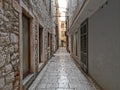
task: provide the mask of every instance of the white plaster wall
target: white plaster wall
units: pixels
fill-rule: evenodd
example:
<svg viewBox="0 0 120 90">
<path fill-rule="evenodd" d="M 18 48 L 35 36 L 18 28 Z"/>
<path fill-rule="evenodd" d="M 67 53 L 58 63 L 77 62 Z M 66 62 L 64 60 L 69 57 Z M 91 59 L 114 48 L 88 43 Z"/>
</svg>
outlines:
<svg viewBox="0 0 120 90">
<path fill-rule="evenodd" d="M 108 5 L 105 6 L 99 10 L 92 16 L 90 17 L 89 22 L 89 73 L 98 83 L 99 84 L 105 89 L 103 90 L 120 90 L 120 0 L 108 0 Z"/>
</svg>

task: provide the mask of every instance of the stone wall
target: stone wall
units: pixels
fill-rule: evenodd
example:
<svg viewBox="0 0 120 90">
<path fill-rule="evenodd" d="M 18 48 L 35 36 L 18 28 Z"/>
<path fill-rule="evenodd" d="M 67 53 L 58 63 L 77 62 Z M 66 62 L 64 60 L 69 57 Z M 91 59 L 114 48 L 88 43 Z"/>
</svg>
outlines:
<svg viewBox="0 0 120 90">
<path fill-rule="evenodd" d="M 30 17 L 32 18 L 31 31 L 32 35 L 31 40 L 32 40 L 31 45 L 32 50 L 31 55 L 32 53 L 31 58 L 34 65 L 31 65 L 33 70 L 31 70 L 32 73 L 36 75 L 38 68 L 39 50 L 39 36 L 38 34 L 39 30 L 39 26 L 40 24 L 43 28 L 43 53 L 42 57 L 43 57 L 42 61 L 43 63 L 47 60 L 48 46 L 47 38 L 48 32 L 51 33 L 52 33 L 53 28 L 51 24 L 52 23 L 53 23 L 51 18 L 50 17 L 45 5 L 42 0 L 29 0 L 31 1 L 25 0 L 0 0 L 0 90 L 18 90 L 22 89 L 22 81 L 23 77 L 22 68 L 22 38 L 21 40 L 22 34 L 22 20 L 21 22 L 23 9 L 29 14 L 33 16 Z"/>
<path fill-rule="evenodd" d="M 13 8 L 12 0 L 0 0 L 0 90 L 18 90 L 20 85 L 19 80 L 20 76 L 19 69 L 19 50 L 18 46 L 19 40 L 18 41 L 19 33 L 19 15 L 17 11 Z"/>
</svg>

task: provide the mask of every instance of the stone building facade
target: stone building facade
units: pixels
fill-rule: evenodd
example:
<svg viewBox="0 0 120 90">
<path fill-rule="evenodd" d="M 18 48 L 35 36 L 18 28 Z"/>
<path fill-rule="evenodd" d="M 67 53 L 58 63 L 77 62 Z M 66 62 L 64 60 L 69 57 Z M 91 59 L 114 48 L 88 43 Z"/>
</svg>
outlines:
<svg viewBox="0 0 120 90">
<path fill-rule="evenodd" d="M 56 33 L 52 33 L 55 31 L 54 21 L 51 15 L 52 11 L 52 9 L 50 9 L 52 4 L 51 4 L 50 0 L 0 0 L 0 90 L 26 90 L 46 63 L 49 59 L 55 50 L 56 44 L 55 40 Z M 55 44 L 50 43 L 51 40 Z"/>
<path fill-rule="evenodd" d="M 120 84 L 119 86 L 120 81 L 120 77 L 119 79 L 120 73 L 120 54 L 119 56 L 120 50 L 120 42 L 118 38 L 120 38 L 120 24 L 119 26 L 120 18 L 120 9 L 119 11 L 120 5 L 119 6 L 120 0 L 73 0 L 69 0 L 68 3 L 68 8 L 69 10 L 67 14 L 69 15 L 69 19 L 67 19 L 67 34 L 69 38 L 69 48 L 71 55 L 75 60 L 82 70 L 96 82 L 100 86 L 102 90 L 116 90 L 120 89 Z M 70 6 L 75 6 L 75 9 L 74 9 Z M 77 1 L 78 3 L 75 2 Z"/>
<path fill-rule="evenodd" d="M 66 26 L 65 21 L 61 20 L 61 18 L 59 18 L 59 46 L 62 47 L 66 47 L 66 34 L 65 36 L 66 30 Z"/>
</svg>

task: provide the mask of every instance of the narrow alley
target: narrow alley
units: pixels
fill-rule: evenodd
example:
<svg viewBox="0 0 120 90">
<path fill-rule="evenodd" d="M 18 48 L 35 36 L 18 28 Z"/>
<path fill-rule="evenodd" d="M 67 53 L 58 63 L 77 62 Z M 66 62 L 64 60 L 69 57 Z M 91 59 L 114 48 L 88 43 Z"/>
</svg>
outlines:
<svg viewBox="0 0 120 90">
<path fill-rule="evenodd" d="M 120 0 L 0 0 L 0 90 L 120 90 L 120 28 Z"/>
<path fill-rule="evenodd" d="M 74 63 L 70 55 L 66 50 L 65 48 L 60 48 L 54 55 L 50 60 L 43 70 L 41 72 L 33 83 L 30 87 L 29 90 L 99 90 L 101 89 L 97 89 L 92 82 L 87 79 L 84 75 L 77 67 Z"/>
</svg>

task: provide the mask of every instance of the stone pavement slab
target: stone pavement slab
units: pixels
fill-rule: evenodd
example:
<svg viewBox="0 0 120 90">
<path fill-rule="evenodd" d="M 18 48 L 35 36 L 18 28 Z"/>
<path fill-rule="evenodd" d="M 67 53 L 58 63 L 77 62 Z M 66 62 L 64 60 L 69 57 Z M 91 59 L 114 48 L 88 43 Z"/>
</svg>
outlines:
<svg viewBox="0 0 120 90">
<path fill-rule="evenodd" d="M 70 58 L 70 54 L 64 49 L 66 48 L 61 48 L 53 55 L 55 56 L 51 58 L 45 67 L 40 73 L 36 79 L 33 83 L 29 88 L 28 90 L 101 90 L 97 88 L 96 87 L 96 86 L 84 76 L 84 75 L 77 67 L 74 63 L 71 57 Z"/>
</svg>

